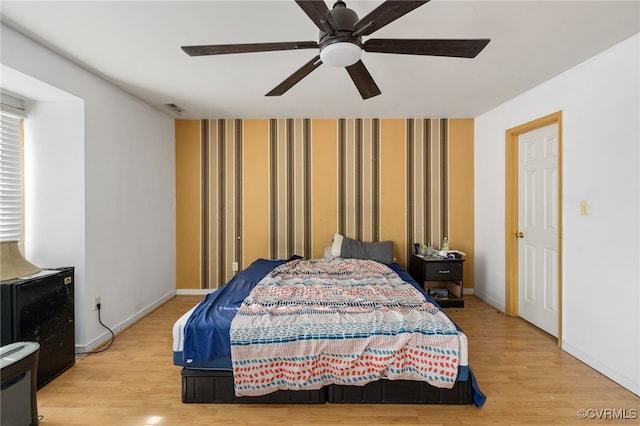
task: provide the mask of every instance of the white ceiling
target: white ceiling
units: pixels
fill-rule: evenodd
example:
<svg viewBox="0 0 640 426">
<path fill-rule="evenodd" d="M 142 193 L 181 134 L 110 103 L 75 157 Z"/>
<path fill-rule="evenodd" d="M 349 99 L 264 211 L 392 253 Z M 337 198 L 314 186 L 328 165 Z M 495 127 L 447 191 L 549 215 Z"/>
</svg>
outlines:
<svg viewBox="0 0 640 426">
<path fill-rule="evenodd" d="M 162 110 L 164 103 L 173 102 L 185 109 L 182 118 L 378 117 L 474 117 L 574 66 L 640 31 L 640 1 L 483 1 L 433 0 L 376 32 L 369 38 L 491 38 L 491 43 L 474 59 L 364 53 L 362 58 L 383 94 L 363 101 L 345 70 L 322 65 L 281 97 L 264 97 L 266 93 L 318 53 L 314 50 L 302 50 L 199 57 L 189 57 L 179 47 L 183 45 L 218 44 L 289 41 L 318 41 L 318 29 L 293 0 L 259 1 L 1 1 L 1 21 Z M 347 5 L 362 17 L 382 1 L 347 1 Z"/>
</svg>

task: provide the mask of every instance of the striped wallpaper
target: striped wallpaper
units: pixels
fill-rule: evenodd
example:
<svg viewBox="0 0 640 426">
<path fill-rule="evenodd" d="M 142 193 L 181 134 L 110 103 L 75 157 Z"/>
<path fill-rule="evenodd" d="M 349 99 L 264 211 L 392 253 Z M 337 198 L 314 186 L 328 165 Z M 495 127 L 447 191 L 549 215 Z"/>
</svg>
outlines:
<svg viewBox="0 0 640 426">
<path fill-rule="evenodd" d="M 311 257 L 311 201 L 312 197 L 311 184 L 311 120 L 305 119 L 296 120 L 272 119 L 269 123 L 269 177 L 269 258 L 286 258 L 296 254 L 306 257 Z"/>
<path fill-rule="evenodd" d="M 184 147 L 199 144 L 198 154 L 189 160 L 192 167 L 200 169 L 199 199 L 188 200 L 179 195 L 187 190 L 177 186 L 177 198 L 184 201 L 177 210 L 191 211 L 191 220 L 199 216 L 200 230 L 198 237 L 183 235 L 181 221 L 188 216 L 178 214 L 178 246 L 198 245 L 200 282 L 194 283 L 192 273 L 188 274 L 185 268 L 193 268 L 194 262 L 178 263 L 178 288 L 218 288 L 234 275 L 234 262 L 240 270 L 258 258 L 286 258 L 294 254 L 306 257 L 321 257 L 333 234 L 339 232 L 349 237 L 366 241 L 393 240 L 396 260 L 405 266 L 414 242 L 431 242 L 438 248 L 443 236 L 455 236 L 455 230 L 450 228 L 450 197 L 456 197 L 449 188 L 450 168 L 449 144 L 464 143 L 473 148 L 473 134 L 466 131 L 453 142 L 450 138 L 450 127 L 463 120 L 433 119 L 239 119 L 234 120 L 178 120 L 176 124 L 176 156 Z M 187 171 L 186 163 L 177 167 L 177 175 Z M 459 241 L 473 240 L 473 235 L 460 236 Z M 456 159 L 456 165 L 461 161 L 473 161 L 472 152 L 468 159 Z M 181 281 L 181 276 L 188 277 L 189 282 Z"/>
<path fill-rule="evenodd" d="M 338 232 L 355 239 L 369 241 L 380 241 L 380 165 L 379 161 L 380 153 L 380 121 L 376 119 L 356 119 L 352 120 L 340 119 L 338 123 L 338 186 L 337 190 L 338 202 Z"/>
<path fill-rule="evenodd" d="M 423 119 L 419 120 L 409 119 L 407 123 L 407 134 L 406 138 L 407 150 L 406 170 L 407 188 L 407 232 L 410 244 L 427 242 L 438 248 L 443 237 L 448 234 L 447 220 L 448 210 L 447 195 L 448 191 L 447 184 L 447 130 L 448 120 L 439 120 Z"/>
<path fill-rule="evenodd" d="M 203 234 L 201 249 L 203 259 L 208 260 L 201 263 L 202 271 L 202 288 L 216 288 L 222 283 L 226 282 L 233 274 L 232 263 L 241 258 L 242 252 L 242 120 L 201 120 L 201 148 L 202 216 L 201 229 Z"/>
</svg>

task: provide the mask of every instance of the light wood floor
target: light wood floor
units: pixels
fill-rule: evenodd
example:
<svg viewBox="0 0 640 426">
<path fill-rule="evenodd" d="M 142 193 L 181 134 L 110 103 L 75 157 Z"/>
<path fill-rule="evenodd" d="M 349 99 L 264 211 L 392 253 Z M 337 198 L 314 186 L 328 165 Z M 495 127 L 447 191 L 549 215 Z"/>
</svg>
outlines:
<svg viewBox="0 0 640 426">
<path fill-rule="evenodd" d="M 626 417 L 632 417 L 633 410 L 640 415 L 640 398 L 558 349 L 554 339 L 520 319 L 506 317 L 476 298 L 467 297 L 465 308 L 446 310 L 465 331 L 469 339 L 470 364 L 488 400 L 481 409 L 470 406 L 374 405 L 344 405 L 328 404 L 315 406 L 182 404 L 180 368 L 172 364 L 172 326 L 175 320 L 200 300 L 199 296 L 178 296 L 117 336 L 114 345 L 106 352 L 78 358 L 75 366 L 37 392 L 39 414 L 44 415 L 41 425 L 172 425 L 261 424 L 298 425 L 315 423 L 332 424 L 482 424 L 491 423 L 514 424 L 534 423 L 545 424 L 602 424 L 603 420 L 595 419 L 579 420 L 578 409 L 602 409 L 625 410 Z M 639 424 L 637 419 L 607 420 L 607 424 Z"/>
</svg>

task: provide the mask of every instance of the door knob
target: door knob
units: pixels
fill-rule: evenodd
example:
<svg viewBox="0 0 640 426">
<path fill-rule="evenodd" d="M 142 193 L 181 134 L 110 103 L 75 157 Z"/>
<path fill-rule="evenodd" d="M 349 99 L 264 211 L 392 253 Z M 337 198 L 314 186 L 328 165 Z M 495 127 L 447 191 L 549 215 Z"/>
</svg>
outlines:
<svg viewBox="0 0 640 426">
<path fill-rule="evenodd" d="M 524 233 L 522 232 L 518 232 L 514 235 L 518 238 L 524 238 Z"/>
</svg>

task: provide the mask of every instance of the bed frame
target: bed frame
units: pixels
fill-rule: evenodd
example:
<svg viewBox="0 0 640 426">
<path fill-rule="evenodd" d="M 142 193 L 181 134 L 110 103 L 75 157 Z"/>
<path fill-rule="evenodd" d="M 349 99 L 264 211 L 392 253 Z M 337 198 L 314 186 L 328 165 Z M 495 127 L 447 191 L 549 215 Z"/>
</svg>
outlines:
<svg viewBox="0 0 640 426">
<path fill-rule="evenodd" d="M 368 384 L 364 386 L 353 386 L 331 385 L 315 391 L 279 391 L 259 397 L 235 397 L 233 382 L 233 373 L 229 371 L 189 369 L 183 368 L 181 373 L 182 377 L 182 403 L 239 403 L 262 404 L 321 404 L 325 403 L 372 404 L 455 404 L 464 405 L 473 403 L 471 377 L 466 381 L 457 381 L 452 389 L 443 389 L 434 387 L 425 382 L 380 380 Z"/>
</svg>

